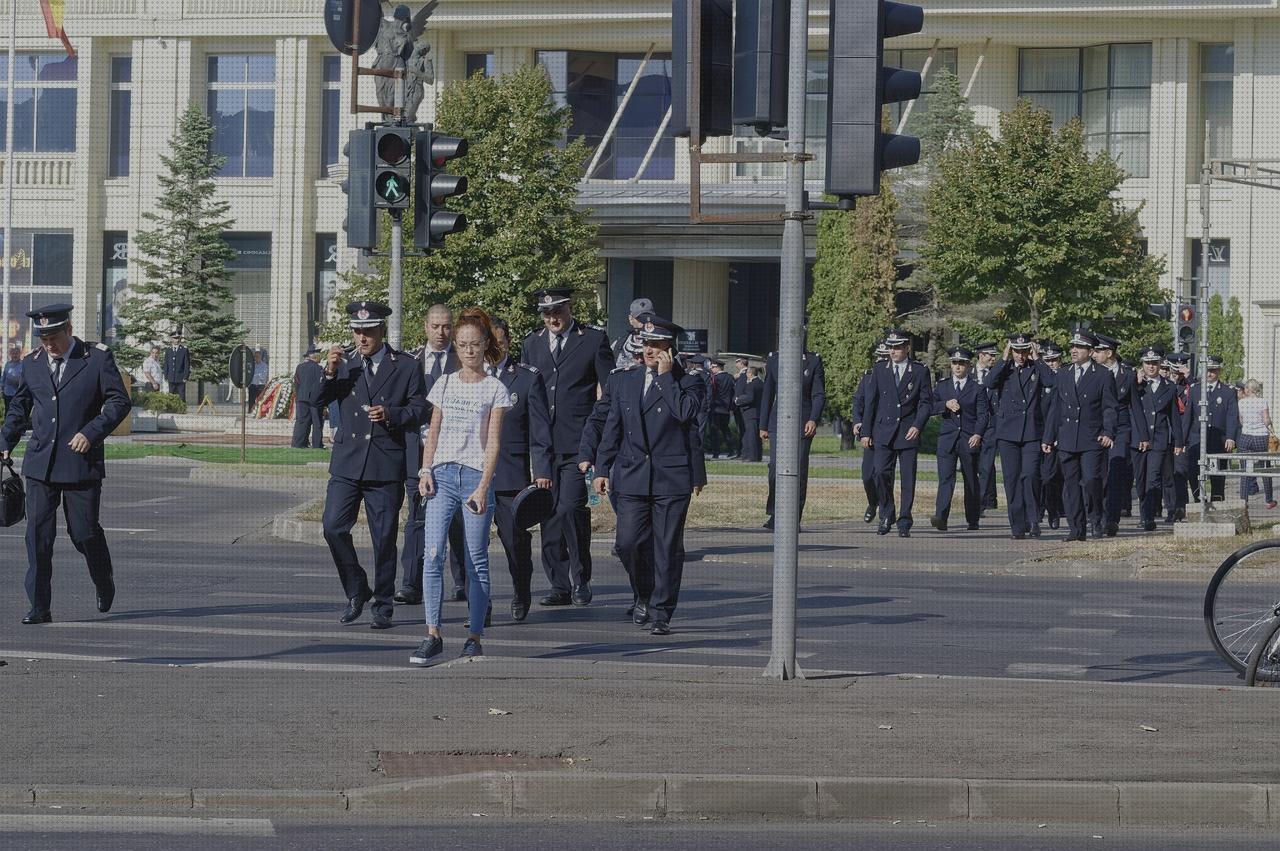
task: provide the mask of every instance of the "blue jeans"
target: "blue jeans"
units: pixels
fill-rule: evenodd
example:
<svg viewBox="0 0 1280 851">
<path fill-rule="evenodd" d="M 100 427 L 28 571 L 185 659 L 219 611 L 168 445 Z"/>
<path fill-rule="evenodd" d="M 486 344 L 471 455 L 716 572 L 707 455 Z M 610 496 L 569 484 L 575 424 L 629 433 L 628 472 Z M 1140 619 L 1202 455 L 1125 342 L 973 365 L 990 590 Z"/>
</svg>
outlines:
<svg viewBox="0 0 1280 851">
<path fill-rule="evenodd" d="M 481 514 L 477 515 L 465 506 L 465 502 L 478 486 L 482 475 L 479 470 L 456 463 L 444 463 L 431 469 L 436 493 L 425 500 L 423 580 L 425 620 L 428 627 L 440 627 L 443 595 L 443 570 L 449 526 L 455 514 L 460 513 L 463 519 L 467 552 L 468 598 L 472 634 L 483 635 L 483 628 L 490 597 L 489 562 L 488 558 L 489 532 L 495 508 L 494 488 L 489 488 Z"/>
</svg>

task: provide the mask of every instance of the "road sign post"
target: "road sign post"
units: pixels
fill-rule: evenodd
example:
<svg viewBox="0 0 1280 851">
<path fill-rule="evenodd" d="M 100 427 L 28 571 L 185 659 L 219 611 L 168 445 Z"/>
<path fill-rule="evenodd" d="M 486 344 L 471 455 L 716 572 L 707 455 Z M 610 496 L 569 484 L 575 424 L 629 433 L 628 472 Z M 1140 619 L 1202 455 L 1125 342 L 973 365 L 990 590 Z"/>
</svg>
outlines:
<svg viewBox="0 0 1280 851">
<path fill-rule="evenodd" d="M 245 463 L 246 458 L 247 424 L 247 388 L 252 381 L 255 366 L 252 349 L 244 344 L 234 349 L 229 359 L 229 375 L 233 385 L 240 389 L 241 411 L 241 444 L 240 463 Z"/>
</svg>

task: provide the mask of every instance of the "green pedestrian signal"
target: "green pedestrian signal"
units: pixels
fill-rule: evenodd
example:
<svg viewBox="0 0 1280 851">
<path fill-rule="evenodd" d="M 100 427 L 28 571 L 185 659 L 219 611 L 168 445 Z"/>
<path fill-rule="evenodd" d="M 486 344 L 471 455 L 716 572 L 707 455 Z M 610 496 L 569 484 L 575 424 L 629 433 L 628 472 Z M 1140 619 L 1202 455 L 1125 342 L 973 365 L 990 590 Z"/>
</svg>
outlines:
<svg viewBox="0 0 1280 851">
<path fill-rule="evenodd" d="M 402 182 L 400 175 L 394 172 L 386 171 L 379 174 L 375 182 L 375 190 L 379 198 L 389 206 L 398 207 L 407 197 L 406 185 Z"/>
<path fill-rule="evenodd" d="M 412 174 L 413 127 L 384 126 L 376 128 L 374 181 L 373 186 L 375 206 L 382 209 L 397 210 L 408 209 L 410 202 L 410 190 Z"/>
</svg>

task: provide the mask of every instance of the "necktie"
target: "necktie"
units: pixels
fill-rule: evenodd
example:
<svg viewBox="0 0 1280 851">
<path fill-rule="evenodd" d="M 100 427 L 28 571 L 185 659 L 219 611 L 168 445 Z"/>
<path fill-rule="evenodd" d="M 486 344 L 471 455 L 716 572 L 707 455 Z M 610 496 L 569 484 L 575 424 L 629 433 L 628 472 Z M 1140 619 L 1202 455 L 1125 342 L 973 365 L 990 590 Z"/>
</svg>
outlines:
<svg viewBox="0 0 1280 851">
<path fill-rule="evenodd" d="M 651 369 L 646 371 L 644 390 L 644 395 L 647 395 L 652 387 L 656 378 L 655 372 Z"/>
<path fill-rule="evenodd" d="M 61 357 L 55 357 L 54 360 L 55 367 L 54 374 L 54 383 L 56 387 L 60 382 L 63 364 L 65 360 Z"/>
<path fill-rule="evenodd" d="M 1077 385 L 1083 373 L 1083 367 L 1077 366 L 1075 369 L 1075 373 L 1074 380 Z"/>
<path fill-rule="evenodd" d="M 434 352 L 432 353 L 434 360 L 430 374 L 433 379 L 439 378 L 442 373 L 442 359 L 445 352 Z"/>
<path fill-rule="evenodd" d="M 375 373 L 375 365 L 373 359 L 368 356 L 363 356 L 363 360 L 366 383 L 368 383 L 370 379 Z"/>
<path fill-rule="evenodd" d="M 564 340 L 563 335 L 557 334 L 555 337 L 555 343 L 553 349 L 553 360 L 558 363 L 561 356 Z"/>
<path fill-rule="evenodd" d="M 963 384 L 959 381 L 955 381 L 955 390 L 958 397 L 963 390 Z"/>
<path fill-rule="evenodd" d="M 900 384 L 902 380 L 904 370 L 902 364 L 898 364 L 894 366 L 895 372 L 895 379 L 896 383 Z"/>
</svg>

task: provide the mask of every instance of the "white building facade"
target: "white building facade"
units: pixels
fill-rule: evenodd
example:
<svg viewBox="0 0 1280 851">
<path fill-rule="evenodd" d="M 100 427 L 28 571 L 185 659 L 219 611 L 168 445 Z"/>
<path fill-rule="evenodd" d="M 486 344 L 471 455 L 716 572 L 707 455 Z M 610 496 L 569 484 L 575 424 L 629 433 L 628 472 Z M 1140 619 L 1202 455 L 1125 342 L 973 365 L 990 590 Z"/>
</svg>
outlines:
<svg viewBox="0 0 1280 851">
<path fill-rule="evenodd" d="M 30 346 L 24 313 L 34 305 L 70 299 L 80 335 L 106 340 L 135 270 L 128 250 L 160 191 L 161 158 L 181 110 L 195 102 L 214 116 L 217 150 L 229 159 L 218 181 L 220 196 L 231 204 L 235 312 L 249 328 L 251 344 L 269 348 L 274 372 L 286 372 L 310 341 L 332 298 L 337 272 L 357 261 L 344 245 L 341 146 L 357 119 L 349 113 L 350 60 L 336 53 L 324 34 L 319 4 L 311 0 L 67 0 L 66 28 L 79 56 L 71 61 L 45 33 L 38 3 L 19 3 L 13 174 L 0 162 L 0 183 L 14 181 L 14 242 L 0 251 L 12 274 L 9 336 Z M 955 71 L 981 123 L 991 125 L 1022 96 L 1046 106 L 1060 122 L 1081 115 L 1092 147 L 1112 151 L 1131 175 L 1121 190 L 1125 203 L 1140 205 L 1149 252 L 1167 257 L 1165 288 L 1190 295 L 1199 279 L 1199 167 L 1204 155 L 1206 121 L 1210 156 L 1280 161 L 1280 0 L 1229 2 L 1146 0 L 925 0 L 925 32 L 895 41 L 892 60 L 933 74 L 943 66 Z M 634 295 L 646 295 L 685 327 L 707 329 L 710 349 L 762 352 L 775 347 L 780 229 L 775 226 L 688 226 L 688 157 L 683 140 L 663 139 L 648 153 L 670 101 L 670 5 L 660 0 L 549 0 L 445 0 L 429 21 L 438 92 L 451 81 L 476 72 L 499 74 L 528 63 L 542 64 L 575 117 L 572 133 L 599 142 L 630 88 L 632 92 L 614 133 L 582 187 L 581 202 L 599 223 L 607 271 L 600 293 L 616 332 Z M 1280 238 L 1280 192 L 1223 184 L 1213 189 L 1209 287 L 1238 298 L 1245 317 L 1247 374 L 1271 385 L 1280 380 Z M 703 167 L 704 203 L 715 212 L 778 208 L 780 167 L 714 165 Z M 813 190 L 820 190 L 825 103 L 826 3 L 813 3 L 808 77 Z M 711 140 L 709 150 L 760 150 L 777 143 L 746 136 Z M 434 97 L 429 91 L 418 119 L 430 122 Z"/>
</svg>

